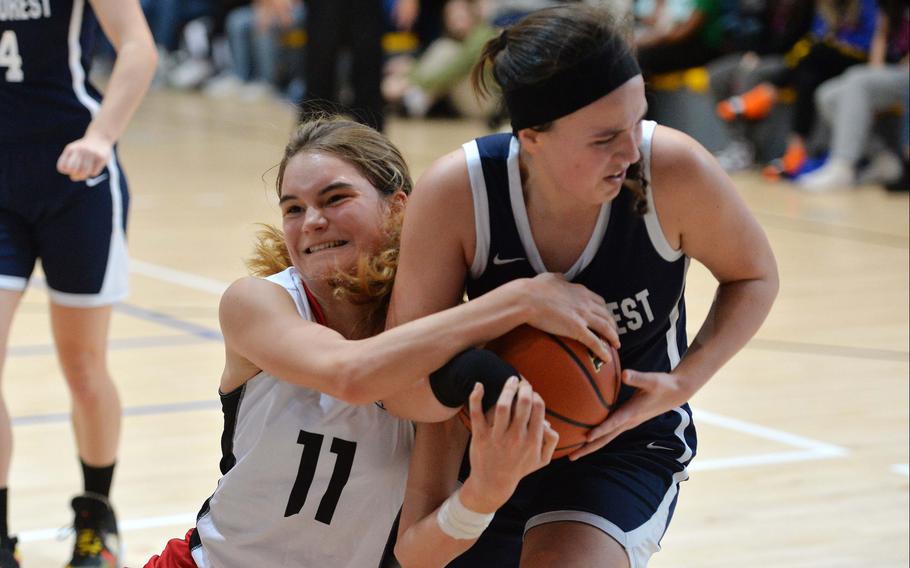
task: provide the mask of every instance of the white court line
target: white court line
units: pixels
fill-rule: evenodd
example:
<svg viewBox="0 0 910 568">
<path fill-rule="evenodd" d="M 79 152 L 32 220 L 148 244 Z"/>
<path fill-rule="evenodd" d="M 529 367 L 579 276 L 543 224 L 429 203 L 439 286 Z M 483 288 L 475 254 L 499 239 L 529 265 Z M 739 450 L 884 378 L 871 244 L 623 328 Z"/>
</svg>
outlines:
<svg viewBox="0 0 910 568">
<path fill-rule="evenodd" d="M 832 458 L 841 456 L 810 450 L 798 450 L 794 451 L 747 455 L 723 458 L 695 460 L 687 469 L 691 471 L 699 471 L 720 470 L 798 462 Z"/>
<path fill-rule="evenodd" d="M 895 473 L 905 476 L 910 476 L 910 465 L 906 464 L 895 464 L 891 466 L 891 470 Z"/>
<path fill-rule="evenodd" d="M 196 524 L 196 514 L 192 513 L 184 514 L 123 520 L 118 523 L 120 532 L 126 532 L 173 525 L 181 527 L 187 530 Z M 23 543 L 56 540 L 64 540 L 68 534 L 68 527 L 25 531 L 18 534 L 19 542 Z"/>
<path fill-rule="evenodd" d="M 693 409 L 693 415 L 697 423 L 705 423 L 757 437 L 800 448 L 796 451 L 778 452 L 763 454 L 756 454 L 714 459 L 695 460 L 689 468 L 692 471 L 700 471 L 726 469 L 835 458 L 847 456 L 850 452 L 845 448 L 778 430 L 698 409 Z"/>
<path fill-rule="evenodd" d="M 188 288 L 211 293 L 217 295 L 222 295 L 229 285 L 228 283 L 158 265 L 135 259 L 129 259 L 130 272 L 167 282 L 180 285 Z"/>
<path fill-rule="evenodd" d="M 723 427 L 730 430 L 736 431 L 766 439 L 832 456 L 844 456 L 850 453 L 846 448 L 814 440 L 797 435 L 737 419 L 727 417 L 695 408 L 693 415 L 698 422 L 711 424 Z"/>
</svg>

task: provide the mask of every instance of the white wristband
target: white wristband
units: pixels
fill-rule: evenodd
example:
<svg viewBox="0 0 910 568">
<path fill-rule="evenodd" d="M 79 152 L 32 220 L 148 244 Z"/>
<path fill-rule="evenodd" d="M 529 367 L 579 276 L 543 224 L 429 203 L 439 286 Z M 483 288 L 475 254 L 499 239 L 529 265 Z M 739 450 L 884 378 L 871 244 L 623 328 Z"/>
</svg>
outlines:
<svg viewBox="0 0 910 568">
<path fill-rule="evenodd" d="M 460 490 L 452 494 L 443 504 L 437 512 L 437 522 L 441 530 L 449 536 L 457 540 L 473 540 L 478 538 L 492 521 L 495 513 L 484 514 L 473 511 L 465 507 L 460 500 L 459 496 Z"/>
</svg>

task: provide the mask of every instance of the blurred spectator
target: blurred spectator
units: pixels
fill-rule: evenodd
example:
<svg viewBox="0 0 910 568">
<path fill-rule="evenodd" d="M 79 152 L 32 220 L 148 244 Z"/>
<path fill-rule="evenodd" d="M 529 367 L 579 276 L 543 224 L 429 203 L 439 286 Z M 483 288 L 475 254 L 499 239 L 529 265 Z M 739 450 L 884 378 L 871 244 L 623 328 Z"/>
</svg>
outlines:
<svg viewBox="0 0 910 568">
<path fill-rule="evenodd" d="M 246 100 L 252 100 L 276 94 L 277 90 L 279 60 L 282 52 L 281 45 L 282 35 L 294 28 L 302 28 L 305 20 L 305 9 L 301 0 L 288 0 L 277 9 L 269 10 L 257 3 L 234 8 L 227 14 L 225 28 L 231 55 L 231 68 L 208 82 L 204 89 L 206 94 L 217 97 L 237 95 Z"/>
<path fill-rule="evenodd" d="M 723 35 L 720 0 L 693 0 L 692 9 L 685 20 L 674 22 L 668 27 L 662 27 L 659 20 L 654 21 L 655 27 L 641 31 L 636 38 L 635 43 L 639 64 L 646 80 L 654 75 L 703 65 L 715 59 L 721 55 Z M 674 5 L 670 12 L 677 11 L 681 8 Z"/>
<path fill-rule="evenodd" d="M 387 27 L 383 0 L 306 0 L 306 27 L 308 39 L 305 62 L 306 96 L 302 104 L 301 112 L 302 118 L 315 111 L 345 111 L 359 121 L 381 131 L 384 126 L 384 104 L 381 92 L 383 56 L 381 38 Z M 391 9 L 393 23 L 398 29 L 407 30 L 414 24 L 418 13 L 418 0 L 396 0 Z M 350 82 L 353 94 L 350 104 L 343 104 L 339 93 L 338 62 L 342 48 L 348 48 L 350 55 Z M 257 0 L 270 9 L 287 0 Z"/>
<path fill-rule="evenodd" d="M 688 20 L 692 13 L 694 6 L 693 0 L 636 0 L 633 8 L 635 20 L 635 36 L 639 37 L 668 32 L 672 28 Z"/>
<path fill-rule="evenodd" d="M 708 64 L 711 92 L 717 105 L 729 98 L 749 91 L 761 83 L 783 80 L 788 70 L 783 56 L 809 31 L 813 15 L 813 0 L 737 0 L 741 3 L 749 4 L 750 8 L 729 13 L 724 19 L 724 46 L 730 53 Z M 727 171 L 736 171 L 751 167 L 754 161 L 756 150 L 752 141 L 755 122 L 735 114 L 726 117 L 729 121 L 728 134 L 730 143 L 717 154 L 717 159 Z"/>
<path fill-rule="evenodd" d="M 908 62 L 908 43 L 910 39 L 910 10 L 907 0 L 882 0 L 878 22 L 869 63 L 852 67 L 843 74 L 827 81 L 815 92 L 821 116 L 831 127 L 830 157 L 822 167 L 800 178 L 799 183 L 805 189 L 819 191 L 848 188 L 858 181 L 879 183 L 906 191 L 908 149 L 907 130 L 907 105 L 910 94 L 910 66 Z M 900 152 L 904 155 L 899 157 L 881 145 L 869 144 L 876 113 L 896 108 L 902 111 L 903 128 Z M 871 148 L 879 149 L 870 158 L 869 164 L 858 178 L 857 167 L 862 157 Z"/>
<path fill-rule="evenodd" d="M 200 82 L 213 73 L 213 66 L 200 55 L 181 59 L 178 54 L 184 29 L 188 22 L 213 16 L 215 9 L 214 0 L 141 0 L 141 4 L 146 17 L 159 53 L 159 65 L 154 84 L 172 83 L 175 77 L 177 85 L 182 87 L 184 83 L 191 82 L 198 77 Z"/>
<path fill-rule="evenodd" d="M 481 0 L 480 3 L 481 12 L 485 20 L 491 25 L 498 28 L 510 26 L 531 12 L 561 3 L 564 1 L 574 1 L 572 0 Z"/>
<path fill-rule="evenodd" d="M 473 95 L 469 79 L 471 68 L 479 56 L 485 42 L 497 32 L 483 20 L 478 3 L 471 0 L 450 0 L 444 5 L 443 18 L 444 36 L 435 41 L 416 59 L 409 56 L 401 56 L 388 63 L 382 86 L 383 96 L 389 102 L 402 105 L 408 116 L 422 117 L 443 98 L 447 98 L 457 112 L 463 116 L 488 116 L 492 111 L 492 103 L 484 104 Z"/>
<path fill-rule="evenodd" d="M 742 95 L 722 101 L 718 106 L 718 114 L 726 120 L 742 117 L 754 120 L 762 118 L 770 112 L 777 100 L 780 86 L 792 86 L 795 90 L 794 111 L 786 150 L 783 156 L 767 166 L 764 171 L 766 177 L 773 180 L 782 177 L 795 177 L 801 172 L 808 159 L 806 141 L 815 123 L 815 91 L 821 83 L 842 73 L 851 66 L 866 61 L 874 32 L 877 10 L 874 0 L 818 0 L 810 33 L 796 44 L 787 56 L 788 70 L 783 76 L 760 84 Z"/>
</svg>

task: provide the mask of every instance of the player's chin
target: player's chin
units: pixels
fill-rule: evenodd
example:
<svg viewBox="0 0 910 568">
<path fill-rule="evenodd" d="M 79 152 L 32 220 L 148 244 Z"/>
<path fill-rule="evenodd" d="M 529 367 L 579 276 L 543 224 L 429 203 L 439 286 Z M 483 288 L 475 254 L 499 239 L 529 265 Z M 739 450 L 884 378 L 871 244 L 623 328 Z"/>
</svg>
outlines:
<svg viewBox="0 0 910 568">
<path fill-rule="evenodd" d="M 299 261 L 298 269 L 309 278 L 316 280 L 331 280 L 341 270 L 349 272 L 356 267 L 357 261 L 356 255 L 344 254 L 337 252 L 330 254 L 325 254 L 325 251 L 311 255 L 302 255 Z"/>
<path fill-rule="evenodd" d="M 608 178 L 604 178 L 598 186 L 596 194 L 596 201 L 599 203 L 604 203 L 615 199 L 619 194 L 625 180 L 623 175 L 620 180 Z"/>
</svg>

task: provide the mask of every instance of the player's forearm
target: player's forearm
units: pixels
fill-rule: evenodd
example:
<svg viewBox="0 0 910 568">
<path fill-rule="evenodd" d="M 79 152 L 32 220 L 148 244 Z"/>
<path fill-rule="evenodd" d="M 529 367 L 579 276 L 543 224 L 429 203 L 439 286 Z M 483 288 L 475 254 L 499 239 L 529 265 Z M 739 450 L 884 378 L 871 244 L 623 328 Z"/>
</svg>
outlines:
<svg viewBox="0 0 910 568">
<path fill-rule="evenodd" d="M 440 528 L 436 519 L 437 509 L 401 534 L 395 548 L 395 555 L 402 568 L 441 568 L 465 552 L 474 544 L 477 540 L 457 540 L 444 533 Z"/>
<path fill-rule="evenodd" d="M 415 381 L 426 377 L 464 349 L 493 339 L 528 321 L 533 310 L 524 293 L 522 281 L 513 281 L 470 302 L 397 326 L 378 335 L 358 342 L 353 346 L 342 373 L 351 382 L 352 398 L 361 402 L 383 399 L 414 385 Z"/>
<path fill-rule="evenodd" d="M 459 555 L 466 552 L 478 539 L 456 539 L 447 534 L 441 529 L 437 516 L 439 509 L 438 505 L 432 512 L 413 525 L 404 529 L 396 546 L 396 556 L 403 568 L 432 568 L 445 566 Z M 505 503 L 509 496 L 497 496 L 473 476 L 469 476 L 465 483 L 458 491 L 458 498 L 465 508 L 473 512 L 483 514 L 492 514 Z M 402 523 L 406 522 L 407 518 L 403 517 Z"/>
<path fill-rule="evenodd" d="M 726 283 L 719 286 L 712 306 L 702 326 L 680 363 L 672 374 L 680 378 L 682 388 L 691 396 L 702 386 L 754 336 L 768 314 L 778 291 L 778 281 L 776 272 L 762 278 Z"/>
<path fill-rule="evenodd" d="M 118 51 L 116 62 L 99 111 L 88 128 L 86 134 L 99 136 L 113 144 L 118 140 L 125 130 L 148 88 L 154 74 L 157 62 L 157 54 L 151 39 L 136 38 L 124 41 Z"/>
</svg>

